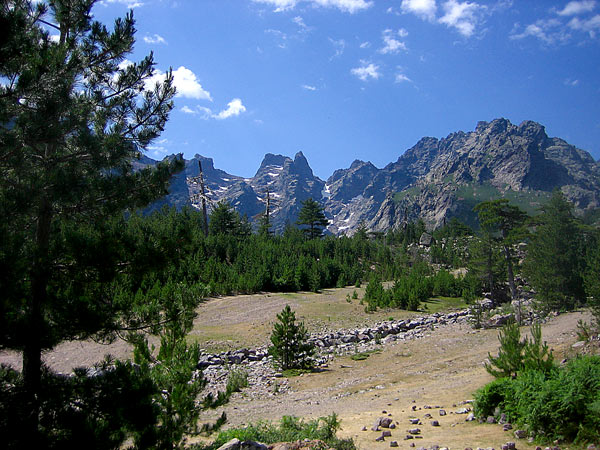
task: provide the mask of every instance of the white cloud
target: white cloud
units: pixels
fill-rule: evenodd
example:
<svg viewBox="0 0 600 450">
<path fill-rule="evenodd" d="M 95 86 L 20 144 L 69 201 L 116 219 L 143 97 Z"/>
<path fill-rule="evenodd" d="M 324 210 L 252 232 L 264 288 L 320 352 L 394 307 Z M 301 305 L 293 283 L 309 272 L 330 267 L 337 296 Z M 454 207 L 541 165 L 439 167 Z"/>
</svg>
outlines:
<svg viewBox="0 0 600 450">
<path fill-rule="evenodd" d="M 356 76 L 363 81 L 367 81 L 369 78 L 374 79 L 378 79 L 381 75 L 379 71 L 379 66 L 372 63 L 368 63 L 361 60 L 361 67 L 351 69 L 351 73 Z"/>
<path fill-rule="evenodd" d="M 460 2 L 456 0 L 448 0 L 442 5 L 445 13 L 439 20 L 439 22 L 448 26 L 456 28 L 463 36 L 468 37 L 472 36 L 475 31 L 476 26 L 479 20 L 479 13 L 486 8 L 485 7 L 474 2 Z"/>
<path fill-rule="evenodd" d="M 301 88 L 305 90 L 311 91 L 315 91 L 318 89 L 314 86 L 309 85 L 303 84 L 305 85 L 301 85 Z"/>
<path fill-rule="evenodd" d="M 214 118 L 219 120 L 226 119 L 232 117 L 238 116 L 242 113 L 246 111 L 246 107 L 242 103 L 241 99 L 237 98 L 233 98 L 228 104 L 226 109 L 213 116 Z"/>
<path fill-rule="evenodd" d="M 191 115 L 197 114 L 197 111 L 195 111 L 190 108 L 186 105 L 184 105 L 181 109 L 181 111 L 187 114 L 193 114 Z"/>
<path fill-rule="evenodd" d="M 161 158 L 170 153 L 169 146 L 172 143 L 166 139 L 161 139 L 150 145 L 145 148 L 151 155 L 156 158 Z"/>
<path fill-rule="evenodd" d="M 144 42 L 150 44 L 166 44 L 166 40 L 161 36 L 157 34 L 155 34 L 151 36 L 147 35 L 143 37 Z"/>
<path fill-rule="evenodd" d="M 232 117 L 238 116 L 246 111 L 246 107 L 243 105 L 242 100 L 238 98 L 234 98 L 228 103 L 226 108 L 218 113 L 213 113 L 212 109 L 202 106 L 198 106 L 194 109 L 184 105 L 180 110 L 184 113 L 192 115 L 200 115 L 200 118 L 206 120 L 210 119 L 223 120 Z"/>
<path fill-rule="evenodd" d="M 596 31 L 600 31 L 600 13 L 586 20 L 583 20 L 576 17 L 572 18 L 568 25 L 572 29 L 589 33 L 590 37 L 594 38 L 596 35 Z"/>
<path fill-rule="evenodd" d="M 563 81 L 566 86 L 574 87 L 578 85 L 579 84 L 579 80 L 577 79 L 567 79 Z"/>
<path fill-rule="evenodd" d="M 578 15 L 583 13 L 590 12 L 594 9 L 596 5 L 596 1 L 592 0 L 582 0 L 580 1 L 571 1 L 560 11 L 556 14 L 563 16 L 567 16 Z"/>
<path fill-rule="evenodd" d="M 311 4 L 315 6 L 332 8 L 336 8 L 344 12 L 353 13 L 372 7 L 373 1 L 369 0 L 253 0 L 253 2 L 267 4 L 276 7 L 274 11 L 279 12 L 294 9 L 297 4 L 302 2 Z"/>
<path fill-rule="evenodd" d="M 396 39 L 396 36 L 401 38 L 405 37 L 409 34 L 405 29 L 401 29 L 396 32 L 390 29 L 385 29 L 382 34 L 383 36 L 384 46 L 379 51 L 380 53 L 385 54 L 393 54 L 397 53 L 401 50 L 407 51 L 405 43 Z"/>
<path fill-rule="evenodd" d="M 530 37 L 534 37 L 547 44 L 551 45 L 566 42 L 570 37 L 561 22 L 556 19 L 549 19 L 545 20 L 539 20 L 532 24 L 527 25 L 521 33 L 515 32 L 519 28 L 518 23 L 510 36 L 511 39 L 518 40 Z"/>
<path fill-rule="evenodd" d="M 362 49 L 365 49 L 370 47 L 371 45 L 371 43 L 367 41 L 363 42 L 358 46 Z"/>
<path fill-rule="evenodd" d="M 534 37 L 546 44 L 552 45 L 559 44 L 565 44 L 572 40 L 579 39 L 582 37 L 582 32 L 588 34 L 590 38 L 594 39 L 600 31 L 600 14 L 589 15 L 596 7 L 598 2 L 594 0 L 569 1 L 562 10 L 550 9 L 551 17 L 540 19 L 533 23 L 526 26 L 523 30 L 519 32 L 520 26 L 516 23 L 510 36 L 511 39 L 522 39 L 528 37 Z"/>
<path fill-rule="evenodd" d="M 434 20 L 437 8 L 435 0 L 402 0 L 401 8 L 404 13 L 412 13 L 424 19 L 432 21 Z"/>
<path fill-rule="evenodd" d="M 212 101 L 211 94 L 203 88 L 197 79 L 196 75 L 189 69 L 181 65 L 179 68 L 173 71 L 173 83 L 177 90 L 176 96 L 179 97 L 192 98 L 200 100 L 207 100 Z M 164 80 L 167 74 L 156 68 L 153 76 L 146 81 L 146 89 L 153 89 L 155 84 Z"/>
<path fill-rule="evenodd" d="M 331 38 L 329 38 L 330 43 L 333 45 L 335 52 L 332 58 L 340 57 L 344 52 L 346 44 L 345 40 L 343 39 L 336 40 Z"/>
<path fill-rule="evenodd" d="M 131 9 L 143 6 L 144 4 L 143 2 L 135 0 L 102 0 L 100 3 L 101 5 L 106 6 L 109 4 L 115 4 L 113 3 L 125 5 L 127 8 Z"/>
<path fill-rule="evenodd" d="M 412 80 L 402 73 L 398 73 L 395 77 L 395 82 L 398 83 L 408 82 L 412 82 Z"/>
<path fill-rule="evenodd" d="M 310 31 L 310 27 L 308 27 L 301 16 L 297 16 L 292 19 L 292 20 L 303 32 L 307 32 Z"/>
<path fill-rule="evenodd" d="M 269 29 L 265 30 L 265 34 L 270 34 L 274 36 L 278 41 L 277 45 L 278 47 L 283 49 L 287 48 L 287 44 L 288 36 L 287 34 L 279 30 L 273 29 Z"/>
</svg>

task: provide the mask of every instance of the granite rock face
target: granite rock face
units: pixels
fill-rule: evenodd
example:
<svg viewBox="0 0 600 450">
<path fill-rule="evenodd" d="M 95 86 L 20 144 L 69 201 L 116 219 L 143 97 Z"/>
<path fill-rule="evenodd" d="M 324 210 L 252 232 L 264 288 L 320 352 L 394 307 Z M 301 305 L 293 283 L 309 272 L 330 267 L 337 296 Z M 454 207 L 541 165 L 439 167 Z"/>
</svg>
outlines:
<svg viewBox="0 0 600 450">
<path fill-rule="evenodd" d="M 387 231 L 420 218 L 431 228 L 439 226 L 453 216 L 474 225 L 473 206 L 482 201 L 504 196 L 532 213 L 549 198 L 553 189 L 560 188 L 580 212 L 600 207 L 600 165 L 590 154 L 571 145 L 559 138 L 549 138 L 543 126 L 528 120 L 516 126 L 504 118 L 488 122 L 479 122 L 474 131 L 453 133 L 442 139 L 424 137 L 395 161 L 380 169 L 369 162 L 355 160 L 348 169 L 337 169 L 325 182 L 315 176 L 301 151 L 292 159 L 283 155 L 266 154 L 254 177 L 246 179 L 215 168 L 212 159 L 198 155 L 186 163 L 186 169 L 175 177 L 169 195 L 151 207 L 155 209 L 166 203 L 180 207 L 190 203 L 191 192 L 185 178 L 198 175 L 198 160 L 202 163 L 207 188 L 212 202 L 227 201 L 253 222 L 264 212 L 267 192 L 271 200 L 271 217 L 274 230 L 281 231 L 287 223 L 295 223 L 303 201 L 310 197 L 321 203 L 330 222 L 328 229 L 332 234 L 353 234 L 362 223 L 371 231 Z M 157 163 L 144 157 L 134 165 L 138 168 Z"/>
</svg>

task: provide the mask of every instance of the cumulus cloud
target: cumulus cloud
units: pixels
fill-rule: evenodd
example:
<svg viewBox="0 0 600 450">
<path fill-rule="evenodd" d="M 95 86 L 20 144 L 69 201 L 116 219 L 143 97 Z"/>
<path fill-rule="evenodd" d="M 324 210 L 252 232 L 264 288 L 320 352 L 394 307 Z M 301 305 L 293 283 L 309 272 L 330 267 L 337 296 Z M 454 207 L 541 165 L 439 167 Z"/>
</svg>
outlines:
<svg viewBox="0 0 600 450">
<path fill-rule="evenodd" d="M 210 93 L 204 89 L 198 81 L 197 76 L 189 69 L 181 65 L 179 68 L 173 71 L 173 82 L 177 90 L 176 97 L 181 97 L 213 101 Z M 146 81 L 146 89 L 152 89 L 156 83 L 164 80 L 167 74 L 156 68 L 153 76 Z"/>
<path fill-rule="evenodd" d="M 256 3 L 268 4 L 274 7 L 276 12 L 279 12 L 294 9 L 298 3 L 307 3 L 316 6 L 321 7 L 336 8 L 344 12 L 351 13 L 355 13 L 368 8 L 372 6 L 373 2 L 372 0 L 252 0 Z"/>
<path fill-rule="evenodd" d="M 588 19 L 580 19 L 577 17 L 572 18 L 568 25 L 571 29 L 586 32 L 593 38 L 596 36 L 596 32 L 600 30 L 600 13 Z"/>
<path fill-rule="evenodd" d="M 246 107 L 242 104 L 242 100 L 238 98 L 235 98 L 229 102 L 226 109 L 220 112 L 213 117 L 220 120 L 225 119 L 232 117 L 238 116 L 242 113 L 246 111 Z"/>
<path fill-rule="evenodd" d="M 157 34 L 155 34 L 151 36 L 147 35 L 143 37 L 144 42 L 150 44 L 166 44 L 166 40 L 161 36 Z"/>
<path fill-rule="evenodd" d="M 366 61 L 361 61 L 361 66 L 356 68 L 351 69 L 351 73 L 363 81 L 366 81 L 370 79 L 378 79 L 381 75 L 379 71 L 379 66 L 375 64 L 371 63 L 367 63 Z"/>
<path fill-rule="evenodd" d="M 456 0 L 447 0 L 442 6 L 445 14 L 439 19 L 439 22 L 448 26 L 456 28 L 460 34 L 466 37 L 472 36 L 475 31 L 476 26 L 479 21 L 479 15 L 485 8 L 485 7 L 474 2 L 460 2 Z"/>
<path fill-rule="evenodd" d="M 443 15 L 436 19 L 438 10 L 436 0 L 402 0 L 401 7 L 402 12 L 414 14 L 422 19 L 432 22 L 436 21 L 449 27 L 454 28 L 461 34 L 466 37 L 470 37 L 475 33 L 477 26 L 482 20 L 483 13 L 487 10 L 487 7 L 471 1 L 447 0 L 441 4 Z M 492 10 L 503 9 L 501 5 L 505 5 L 506 0 L 497 4 Z"/>
<path fill-rule="evenodd" d="M 582 33 L 586 33 L 590 38 L 594 39 L 600 31 L 600 14 L 592 14 L 597 5 L 597 1 L 593 0 L 580 0 L 578 1 L 569 1 L 562 10 L 551 9 L 549 17 L 535 21 L 535 22 L 526 26 L 522 30 L 519 24 L 516 23 L 511 34 L 511 39 L 522 39 L 528 37 L 534 37 L 546 44 L 552 45 L 559 44 L 565 44 L 572 40 L 580 38 Z"/>
<path fill-rule="evenodd" d="M 402 0 L 401 6 L 401 10 L 405 13 L 412 13 L 424 19 L 432 21 L 434 20 L 437 8 L 435 0 Z"/>
<path fill-rule="evenodd" d="M 202 119 L 206 120 L 211 119 L 222 120 L 238 116 L 246 111 L 246 107 L 243 105 L 242 100 L 238 98 L 234 98 L 228 103 L 226 108 L 216 114 L 209 108 L 202 106 L 198 106 L 194 109 L 184 105 L 180 110 L 184 113 L 192 115 L 200 115 Z"/>
<path fill-rule="evenodd" d="M 594 9 L 596 5 L 596 1 L 592 0 L 583 0 L 579 1 L 570 1 L 562 10 L 558 11 L 558 15 L 563 16 L 568 16 L 577 15 L 585 13 L 590 12 Z"/>
<path fill-rule="evenodd" d="M 379 51 L 380 53 L 385 54 L 393 54 L 397 53 L 402 50 L 406 51 L 407 49 L 405 43 L 396 39 L 396 37 L 404 38 L 409 34 L 405 29 L 401 29 L 396 32 L 390 29 L 385 29 L 382 34 L 382 38 L 384 42 L 384 46 Z"/>
</svg>

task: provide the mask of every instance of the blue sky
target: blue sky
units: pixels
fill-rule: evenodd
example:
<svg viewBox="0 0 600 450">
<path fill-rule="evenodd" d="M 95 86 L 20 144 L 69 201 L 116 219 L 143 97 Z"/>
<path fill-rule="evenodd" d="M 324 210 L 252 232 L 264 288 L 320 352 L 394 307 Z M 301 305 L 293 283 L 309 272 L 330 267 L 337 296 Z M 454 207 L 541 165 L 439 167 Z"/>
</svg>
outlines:
<svg viewBox="0 0 600 450">
<path fill-rule="evenodd" d="M 266 152 L 292 156 L 301 149 L 316 174 L 325 180 L 335 169 L 348 167 L 354 159 L 368 160 L 380 168 L 396 159 L 423 136 L 444 137 L 453 131 L 473 131 L 478 121 L 504 117 L 517 124 L 528 119 L 542 123 L 550 136 L 560 137 L 600 158 L 600 0 L 563 1 L 505 0 L 487 1 L 429 0 L 101 0 L 92 13 L 107 25 L 133 7 L 138 31 L 136 49 L 130 60 L 139 60 L 152 49 L 157 63 L 157 78 L 172 66 L 178 91 L 173 112 L 163 135 L 148 150 L 148 155 L 157 159 L 181 151 L 188 159 L 197 153 L 213 158 L 217 167 L 239 176 L 253 176 Z"/>
</svg>

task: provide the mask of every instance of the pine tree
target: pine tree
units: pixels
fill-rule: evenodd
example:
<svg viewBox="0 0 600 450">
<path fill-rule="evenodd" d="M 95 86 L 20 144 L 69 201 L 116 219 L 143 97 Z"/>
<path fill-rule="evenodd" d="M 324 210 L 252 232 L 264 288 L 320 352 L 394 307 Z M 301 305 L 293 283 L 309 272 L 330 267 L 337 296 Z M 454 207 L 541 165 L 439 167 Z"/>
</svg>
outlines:
<svg viewBox="0 0 600 450">
<path fill-rule="evenodd" d="M 209 234 L 214 235 L 235 235 L 239 234 L 241 226 L 241 220 L 238 214 L 229 203 L 225 201 L 221 201 L 215 207 L 209 217 Z"/>
<path fill-rule="evenodd" d="M 272 344 L 269 348 L 269 354 L 271 354 L 283 370 L 292 369 L 311 369 L 314 365 L 314 361 L 311 357 L 315 354 L 315 349 L 314 345 L 308 342 L 309 334 L 305 327 L 303 322 L 296 323 L 295 311 L 294 313 L 288 304 L 277 316 L 278 321 L 274 325 L 270 339 Z"/>
<path fill-rule="evenodd" d="M 113 338 L 118 332 L 135 327 L 141 329 L 160 316 L 161 305 L 156 305 L 155 314 L 135 313 L 135 297 L 122 291 L 117 302 L 114 280 L 140 270 L 132 266 L 122 230 L 114 225 L 125 212 L 132 212 L 165 194 L 172 174 L 184 167 L 178 157 L 153 169 L 132 171 L 132 163 L 162 131 L 172 108 L 175 91 L 170 70 L 164 81 L 147 90 L 146 83 L 153 74 L 154 61 L 151 54 L 138 63 L 127 63 L 126 58 L 133 50 L 135 27 L 132 13 L 116 20 L 112 31 L 92 19 L 91 10 L 96 0 L 54 0 L 46 3 L 26 0 L 7 0 L 0 7 L 0 25 L 3 29 L 0 53 L 0 210 L 3 219 L 0 225 L 0 290 L 2 297 L 0 308 L 0 346 L 21 351 L 23 355 L 23 377 L 26 394 L 27 426 L 32 446 L 39 442 L 38 430 L 43 352 L 68 339 Z"/>
<path fill-rule="evenodd" d="M 527 247 L 527 254 L 524 265 L 524 272 L 528 280 L 538 293 L 539 306 L 544 310 L 551 310 L 570 309 L 579 301 L 583 301 L 585 297 L 582 275 L 584 263 L 583 256 L 583 234 L 579 222 L 573 215 L 572 210 L 573 206 L 568 202 L 560 191 L 556 190 L 547 204 L 543 206 L 541 215 L 536 218 L 537 226 L 534 234 Z"/>
<path fill-rule="evenodd" d="M 327 226 L 329 222 L 324 215 L 322 206 L 311 198 L 310 198 L 302 202 L 302 207 L 299 213 L 298 219 L 296 223 L 299 225 L 305 225 L 309 228 L 303 230 L 309 239 L 313 239 L 321 237 L 323 232 L 323 228 Z"/>
<path fill-rule="evenodd" d="M 525 233 L 524 226 L 527 217 L 526 213 L 516 206 L 510 204 L 506 198 L 478 203 L 474 209 L 478 214 L 479 223 L 482 230 L 498 242 L 502 249 L 504 256 L 510 292 L 512 300 L 516 299 L 517 293 L 514 278 L 514 263 L 511 249 L 512 245 L 516 243 L 518 238 L 522 237 Z"/>
</svg>

